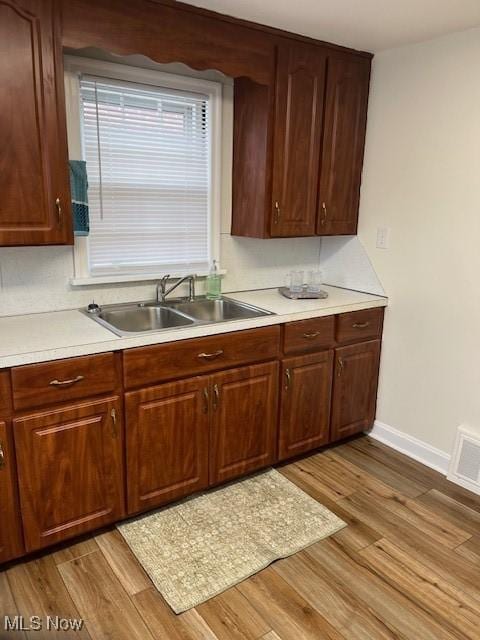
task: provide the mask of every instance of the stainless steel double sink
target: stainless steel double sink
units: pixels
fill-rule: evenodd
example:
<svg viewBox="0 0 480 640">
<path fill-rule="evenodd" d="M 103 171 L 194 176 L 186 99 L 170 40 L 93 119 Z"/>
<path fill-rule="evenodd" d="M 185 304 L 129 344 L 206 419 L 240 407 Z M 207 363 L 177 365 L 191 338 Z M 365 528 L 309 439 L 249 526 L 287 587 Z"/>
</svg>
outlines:
<svg viewBox="0 0 480 640">
<path fill-rule="evenodd" d="M 174 299 L 163 302 L 151 302 L 108 305 L 101 308 L 94 312 L 84 312 L 94 320 L 119 336 L 129 336 L 184 327 L 201 325 L 273 315 L 269 311 L 224 297 L 217 300 L 209 300 L 202 296 L 192 301 L 181 299 Z"/>
</svg>

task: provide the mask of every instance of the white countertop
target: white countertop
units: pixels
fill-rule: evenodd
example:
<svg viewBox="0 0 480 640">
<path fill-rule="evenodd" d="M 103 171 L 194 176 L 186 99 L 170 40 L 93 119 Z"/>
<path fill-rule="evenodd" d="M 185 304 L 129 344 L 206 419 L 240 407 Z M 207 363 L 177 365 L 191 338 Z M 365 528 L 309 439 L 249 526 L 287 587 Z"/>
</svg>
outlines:
<svg viewBox="0 0 480 640">
<path fill-rule="evenodd" d="M 257 306 L 277 314 L 250 319 L 231 321 L 207 325 L 172 329 L 130 337 L 119 337 L 78 310 L 62 311 L 0 318 L 0 368 L 105 352 L 241 330 L 370 308 L 387 306 L 388 298 L 324 285 L 330 296 L 326 299 L 316 300 L 290 300 L 280 295 L 276 289 L 269 289 L 225 294 L 230 298 Z"/>
</svg>

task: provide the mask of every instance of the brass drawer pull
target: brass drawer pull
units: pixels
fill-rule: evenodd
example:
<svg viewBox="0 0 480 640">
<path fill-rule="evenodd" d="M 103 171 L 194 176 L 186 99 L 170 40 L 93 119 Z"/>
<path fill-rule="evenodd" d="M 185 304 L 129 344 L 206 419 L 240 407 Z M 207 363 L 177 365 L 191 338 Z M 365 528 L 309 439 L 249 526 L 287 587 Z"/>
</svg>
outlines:
<svg viewBox="0 0 480 640">
<path fill-rule="evenodd" d="M 337 372 L 338 377 L 341 377 L 343 373 L 344 367 L 344 362 L 342 358 L 339 358 L 338 361 L 338 374 Z"/>
<path fill-rule="evenodd" d="M 356 328 L 360 329 L 367 328 L 370 324 L 370 322 L 368 320 L 367 322 L 359 323 L 355 323 L 353 324 L 353 328 Z"/>
<path fill-rule="evenodd" d="M 213 359 L 222 355 L 225 352 L 221 349 L 211 353 L 202 353 L 198 354 L 198 358 L 207 359 Z"/>
<path fill-rule="evenodd" d="M 285 371 L 285 379 L 286 377 L 285 386 L 285 391 L 288 391 L 290 387 L 291 381 L 291 373 L 289 368 L 288 367 Z"/>
<path fill-rule="evenodd" d="M 219 388 L 217 384 L 214 384 L 213 389 L 214 394 L 213 407 L 214 410 L 217 410 L 218 407 L 220 402 L 220 397 Z"/>
<path fill-rule="evenodd" d="M 204 413 L 208 413 L 209 405 L 209 393 L 208 388 L 204 388 L 203 392 L 204 400 Z"/>
<path fill-rule="evenodd" d="M 112 437 L 116 438 L 117 436 L 117 430 L 116 426 L 117 424 L 117 418 L 116 409 L 112 408 L 110 412 L 110 415 L 112 423 L 111 427 L 112 429 Z"/>
<path fill-rule="evenodd" d="M 84 379 L 84 376 L 80 375 L 76 376 L 78 377 L 72 379 L 60 381 L 56 379 L 51 381 L 49 384 L 51 386 L 65 386 L 72 385 Z"/>
<path fill-rule="evenodd" d="M 6 466 L 5 453 L 3 448 L 3 444 L 4 443 L 0 442 L 0 469 L 4 468 Z"/>
<path fill-rule="evenodd" d="M 322 211 L 321 224 L 322 226 L 326 224 L 327 218 L 327 207 L 325 202 L 322 202 Z"/>
<path fill-rule="evenodd" d="M 62 210 L 60 198 L 56 198 L 55 204 L 57 213 L 58 223 L 60 226 L 62 222 Z"/>
<path fill-rule="evenodd" d="M 320 331 L 316 331 L 318 332 L 310 333 L 304 333 L 303 336 L 306 339 L 312 339 L 316 338 L 320 335 Z"/>
<path fill-rule="evenodd" d="M 275 201 L 275 209 L 274 220 L 274 224 L 278 224 L 280 219 L 281 211 L 280 206 L 278 201 Z"/>
</svg>

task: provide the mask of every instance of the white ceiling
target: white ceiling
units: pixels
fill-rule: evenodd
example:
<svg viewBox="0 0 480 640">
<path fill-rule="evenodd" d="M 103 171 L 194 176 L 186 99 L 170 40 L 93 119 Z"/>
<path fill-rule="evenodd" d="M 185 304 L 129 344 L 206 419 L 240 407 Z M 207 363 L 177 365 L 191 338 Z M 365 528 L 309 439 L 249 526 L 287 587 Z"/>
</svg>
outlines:
<svg viewBox="0 0 480 640">
<path fill-rule="evenodd" d="M 229 15 L 276 27 L 315 38 L 355 48 L 374 52 L 430 39 L 445 34 L 466 29 L 480 25 L 480 0 L 185 0 L 191 4 L 214 10 Z"/>
</svg>

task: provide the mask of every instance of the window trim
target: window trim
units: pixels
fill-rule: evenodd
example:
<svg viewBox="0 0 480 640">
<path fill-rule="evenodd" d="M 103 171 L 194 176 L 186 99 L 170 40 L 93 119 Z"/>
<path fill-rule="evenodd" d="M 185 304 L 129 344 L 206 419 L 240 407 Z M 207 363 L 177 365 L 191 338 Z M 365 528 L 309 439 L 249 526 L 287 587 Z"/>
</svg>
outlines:
<svg viewBox="0 0 480 640">
<path fill-rule="evenodd" d="M 201 93 L 208 95 L 211 126 L 211 157 L 209 183 L 210 204 L 209 231 L 208 236 L 210 261 L 220 259 L 221 227 L 221 192 L 222 176 L 221 165 L 222 143 L 222 97 L 223 87 L 220 82 L 137 67 L 76 56 L 65 56 L 64 61 L 65 94 L 67 117 L 68 151 L 70 159 L 84 159 L 79 79 L 80 75 L 92 75 L 141 84 L 149 84 L 155 86 L 166 86 L 176 89 Z M 156 272 L 132 274 L 94 276 L 90 274 L 88 260 L 88 241 L 87 237 L 75 236 L 74 241 L 74 277 L 69 281 L 72 286 L 85 286 L 96 284 L 151 281 L 160 279 L 165 274 Z M 185 276 L 189 270 L 172 272 L 171 277 Z M 208 275 L 208 264 L 205 271 L 197 271 L 196 276 Z"/>
</svg>

